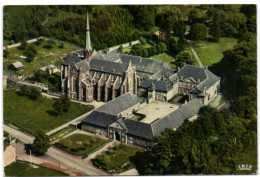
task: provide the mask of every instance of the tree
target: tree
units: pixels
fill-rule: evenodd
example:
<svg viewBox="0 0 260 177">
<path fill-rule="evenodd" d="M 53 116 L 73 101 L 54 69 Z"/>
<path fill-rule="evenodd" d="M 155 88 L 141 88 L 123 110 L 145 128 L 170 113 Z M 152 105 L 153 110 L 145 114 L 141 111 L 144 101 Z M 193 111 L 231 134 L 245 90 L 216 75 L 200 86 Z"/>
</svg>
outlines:
<svg viewBox="0 0 260 177">
<path fill-rule="evenodd" d="M 20 94 L 24 95 L 28 95 L 29 91 L 29 90 L 26 85 L 22 85 L 20 88 Z"/>
<path fill-rule="evenodd" d="M 24 54 L 26 54 L 26 61 L 30 63 L 31 62 L 34 60 L 35 55 L 32 51 L 28 51 Z"/>
<path fill-rule="evenodd" d="M 64 46 L 65 46 L 63 42 L 61 42 L 58 47 L 60 48 L 64 48 Z"/>
<path fill-rule="evenodd" d="M 59 98 L 58 100 L 57 98 L 53 104 L 53 108 L 56 113 L 60 116 L 62 116 L 63 110 L 64 110 L 63 105 L 63 103 L 61 99 Z"/>
<path fill-rule="evenodd" d="M 69 109 L 71 105 L 71 101 L 70 100 L 67 96 L 65 96 L 61 97 L 61 98 L 63 105 L 63 112 L 67 112 Z"/>
<path fill-rule="evenodd" d="M 197 24 L 192 25 L 190 31 L 190 35 L 191 39 L 198 40 L 202 40 L 206 38 L 207 36 L 207 28 L 205 24 L 199 23 L 195 23 Z"/>
<path fill-rule="evenodd" d="M 193 64 L 194 62 L 193 56 L 191 52 L 187 50 L 183 50 L 185 51 L 182 51 L 179 53 L 178 54 L 176 57 L 176 66 L 180 67 L 181 68 L 185 63 L 188 64 Z"/>
<path fill-rule="evenodd" d="M 30 97 L 35 100 L 37 100 L 40 96 L 41 98 L 41 92 L 38 88 L 32 87 L 30 90 Z"/>
<path fill-rule="evenodd" d="M 177 45 L 177 51 L 179 52 L 183 50 L 184 50 L 185 44 L 184 37 L 179 37 L 179 39 Z"/>
<path fill-rule="evenodd" d="M 143 57 L 148 57 L 148 52 L 146 48 L 145 47 L 142 51 L 143 55 Z"/>
<path fill-rule="evenodd" d="M 178 31 L 177 23 L 180 23 L 178 22 L 183 21 L 183 15 L 179 8 L 172 6 L 164 6 L 158 15 L 158 22 L 159 26 L 164 33 L 165 31 L 166 37 L 167 39 L 171 37 L 171 31 Z"/>
<path fill-rule="evenodd" d="M 206 16 L 204 12 L 198 9 L 195 8 L 193 9 L 189 12 L 188 20 L 190 24 L 201 23 L 205 23 L 206 21 Z"/>
<path fill-rule="evenodd" d="M 9 53 L 8 48 L 7 50 L 6 48 L 3 52 L 4 59 L 5 58 L 9 55 Z"/>
<path fill-rule="evenodd" d="M 41 129 L 39 129 L 35 134 L 35 138 L 32 145 L 33 153 L 34 151 L 36 155 L 44 155 L 47 151 L 50 146 L 49 141 L 49 137 L 47 136 L 45 131 Z"/>
<path fill-rule="evenodd" d="M 162 42 L 159 43 L 159 44 L 161 48 L 161 51 L 164 52 L 167 48 L 166 44 Z"/>
<path fill-rule="evenodd" d="M 155 46 L 154 47 L 153 45 L 152 50 L 153 55 L 156 55 L 157 54 L 157 50 Z"/>
<path fill-rule="evenodd" d="M 162 52 L 161 47 L 158 43 L 156 46 L 157 52 L 157 54 L 160 54 Z"/>
<path fill-rule="evenodd" d="M 139 40 L 142 45 L 145 45 L 146 44 L 146 40 L 142 37 L 141 36 Z"/>
<path fill-rule="evenodd" d="M 23 40 L 20 45 L 19 48 L 21 50 L 25 50 L 25 49 L 27 46 L 27 42 L 24 40 Z"/>
<path fill-rule="evenodd" d="M 121 53 L 122 53 L 123 49 L 123 47 L 124 46 L 120 45 L 117 51 Z"/>
<path fill-rule="evenodd" d="M 219 40 L 221 36 L 220 21 L 220 15 L 219 13 L 215 13 L 214 17 L 213 18 L 213 23 L 210 28 L 210 33 L 211 33 L 213 37 L 213 41 L 218 42 L 218 40 Z"/>
</svg>

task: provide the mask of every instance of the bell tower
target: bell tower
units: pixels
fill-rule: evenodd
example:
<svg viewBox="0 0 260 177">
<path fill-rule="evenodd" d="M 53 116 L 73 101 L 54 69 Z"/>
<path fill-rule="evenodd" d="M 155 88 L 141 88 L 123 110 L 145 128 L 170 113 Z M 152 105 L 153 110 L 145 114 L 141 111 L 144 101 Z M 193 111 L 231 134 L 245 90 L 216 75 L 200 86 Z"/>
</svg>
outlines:
<svg viewBox="0 0 260 177">
<path fill-rule="evenodd" d="M 87 16 L 86 31 L 86 40 L 84 52 L 84 57 L 86 58 L 90 58 L 92 55 L 92 49 L 90 35 L 89 20 L 88 13 L 87 11 Z"/>
</svg>

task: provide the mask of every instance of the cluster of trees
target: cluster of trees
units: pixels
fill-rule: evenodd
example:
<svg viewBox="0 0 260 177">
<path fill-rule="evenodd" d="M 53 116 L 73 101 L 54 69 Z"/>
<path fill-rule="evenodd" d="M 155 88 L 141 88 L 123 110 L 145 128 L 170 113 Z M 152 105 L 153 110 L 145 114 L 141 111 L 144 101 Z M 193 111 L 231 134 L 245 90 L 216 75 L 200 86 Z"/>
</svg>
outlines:
<svg viewBox="0 0 260 177">
<path fill-rule="evenodd" d="M 207 38 L 208 31 L 212 36 L 212 40 L 216 42 L 222 37 L 233 37 L 237 38 L 242 34 L 247 31 L 254 32 L 256 23 L 256 10 L 255 5 L 224 5 L 226 6 L 221 5 L 207 6 L 204 5 L 199 7 L 199 9 L 195 8 L 190 11 L 188 17 L 188 22 L 191 26 L 190 31 L 190 37 L 195 40 L 202 40 Z M 209 32 L 208 30 L 209 27 Z"/>
<path fill-rule="evenodd" d="M 162 42 L 161 42 L 157 44 L 148 48 L 146 48 L 141 44 L 135 45 L 132 47 L 130 52 L 129 53 L 125 52 L 126 54 L 138 56 L 144 57 L 148 57 L 156 55 L 164 52 L 167 48 L 166 44 Z"/>
<path fill-rule="evenodd" d="M 52 91 L 56 92 L 61 91 L 61 84 L 60 75 L 56 73 L 50 74 L 48 69 L 47 68 L 45 72 L 39 71 L 35 71 L 34 73 L 34 77 L 29 80 L 31 80 L 40 82 L 45 84 L 48 85 L 49 89 Z"/>
<path fill-rule="evenodd" d="M 19 50 L 23 50 L 23 53 L 26 57 L 26 61 L 30 63 L 31 62 L 34 60 L 35 56 L 37 53 L 37 49 L 35 48 L 35 44 L 33 44 L 27 45 L 27 42 L 23 40 L 18 48 Z"/>
<path fill-rule="evenodd" d="M 238 116 L 226 110 L 220 112 L 213 108 L 207 107 L 202 107 L 198 119 L 193 122 L 187 121 L 175 131 L 171 129 L 166 130 L 159 136 L 154 139 L 154 145 L 149 152 L 147 159 L 149 159 L 145 169 L 145 174 L 153 175 L 174 174 L 235 174 L 239 162 L 240 154 L 248 148 L 257 144 L 256 134 L 251 132 L 252 128 L 250 124 L 247 124 L 245 119 Z"/>
<path fill-rule="evenodd" d="M 192 65 L 195 61 L 195 59 L 193 55 L 190 50 L 184 50 L 180 52 L 176 55 L 175 63 L 176 67 L 182 68 L 185 65 L 183 64 L 188 64 Z"/>
<path fill-rule="evenodd" d="M 65 96 L 61 96 L 58 100 L 57 98 L 53 104 L 53 108 L 57 115 L 62 116 L 63 112 L 67 112 L 69 109 L 71 105 L 71 102 L 69 98 Z"/>
<path fill-rule="evenodd" d="M 20 87 L 20 91 L 18 92 L 21 96 L 22 95 L 29 97 L 30 99 L 37 100 L 41 97 L 41 91 L 38 89 L 34 87 L 29 88 L 25 85 L 23 85 Z"/>
<path fill-rule="evenodd" d="M 201 108 L 198 119 L 192 122 L 187 121 L 175 131 L 169 129 L 165 131 L 159 136 L 154 139 L 152 148 L 145 159 L 149 159 L 145 168 L 145 174 L 160 174 L 158 175 L 167 174 L 235 174 L 237 169 L 237 165 L 244 163 L 250 163 L 245 161 L 241 162 L 241 154 L 245 154 L 254 148 L 256 152 L 257 144 L 257 91 L 256 86 L 257 80 L 256 49 L 256 36 L 255 29 L 251 29 L 250 32 L 245 32 L 240 38 L 237 45 L 231 50 L 225 51 L 223 59 L 218 63 L 209 68 L 217 75 L 221 77 L 223 81 L 221 86 L 223 94 L 230 100 L 231 105 L 229 110 L 218 111 L 214 108 L 208 107 Z M 256 158 L 256 156 L 250 158 Z"/>
</svg>

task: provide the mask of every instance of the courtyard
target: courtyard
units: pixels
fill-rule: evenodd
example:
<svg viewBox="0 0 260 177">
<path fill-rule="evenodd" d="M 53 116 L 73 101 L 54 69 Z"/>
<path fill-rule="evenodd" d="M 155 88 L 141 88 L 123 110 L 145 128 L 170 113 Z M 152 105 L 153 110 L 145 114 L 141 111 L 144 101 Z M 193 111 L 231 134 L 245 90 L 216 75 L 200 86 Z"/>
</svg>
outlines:
<svg viewBox="0 0 260 177">
<path fill-rule="evenodd" d="M 137 113 L 143 114 L 147 116 L 145 118 L 141 120 L 141 122 L 148 123 L 150 123 L 154 121 L 159 118 L 163 118 L 165 116 L 169 114 L 178 108 L 178 106 L 174 104 L 171 104 L 167 102 L 163 102 L 155 100 L 155 101 L 152 102 L 144 106 L 144 107 L 137 111 Z"/>
</svg>

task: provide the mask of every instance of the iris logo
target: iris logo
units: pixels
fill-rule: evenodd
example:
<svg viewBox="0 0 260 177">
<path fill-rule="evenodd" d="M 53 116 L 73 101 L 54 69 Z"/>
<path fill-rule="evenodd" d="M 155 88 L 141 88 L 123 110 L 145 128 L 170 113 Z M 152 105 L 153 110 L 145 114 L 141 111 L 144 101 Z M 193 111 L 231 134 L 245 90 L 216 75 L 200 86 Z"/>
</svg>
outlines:
<svg viewBox="0 0 260 177">
<path fill-rule="evenodd" d="M 238 170 L 249 170 L 249 172 L 252 168 L 252 165 L 246 164 L 242 164 L 238 165 Z"/>
</svg>

